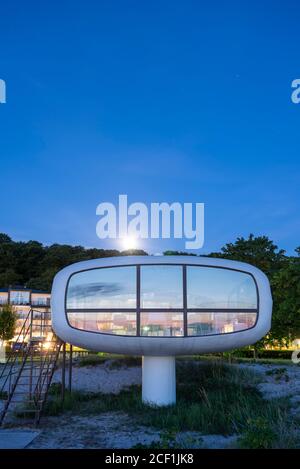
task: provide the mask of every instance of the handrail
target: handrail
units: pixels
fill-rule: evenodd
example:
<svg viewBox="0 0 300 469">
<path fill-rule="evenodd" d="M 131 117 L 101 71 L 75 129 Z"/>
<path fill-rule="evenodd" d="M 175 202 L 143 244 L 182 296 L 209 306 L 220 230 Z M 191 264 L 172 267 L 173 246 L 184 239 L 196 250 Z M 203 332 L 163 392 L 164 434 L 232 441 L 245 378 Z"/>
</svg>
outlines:
<svg viewBox="0 0 300 469">
<path fill-rule="evenodd" d="M 43 374 L 44 369 L 41 369 L 41 370 L 38 382 L 36 385 L 34 393 L 36 393 L 35 400 L 38 402 L 43 392 L 44 385 L 50 369 L 51 365 L 53 365 L 53 367 L 51 371 L 51 378 L 47 384 L 50 384 L 54 371 L 55 367 L 60 351 L 62 343 L 60 340 L 57 343 L 58 346 L 55 350 L 51 351 L 52 353 L 48 355 L 49 360 L 48 361 L 47 365 L 46 372 L 47 373 Z M 40 384 L 40 389 L 38 393 L 38 387 Z"/>
<path fill-rule="evenodd" d="M 38 390 L 38 389 L 41 384 L 41 388 L 42 390 L 44 383 L 44 379 L 42 382 L 43 375 L 43 371 L 44 373 L 46 363 L 47 363 L 46 372 L 47 373 L 49 369 L 51 363 L 52 362 L 46 359 L 50 358 L 51 360 L 53 353 L 55 357 L 57 351 L 57 347 L 56 347 L 52 350 L 47 350 L 45 356 L 44 354 L 44 359 L 40 367 L 40 373 L 35 387 L 34 394 L 39 391 Z M 53 340 L 56 336 L 55 335 L 53 331 L 52 339 L 52 341 L 59 345 L 59 350 L 61 346 L 61 342 L 59 340 L 57 341 L 53 341 Z"/>
<path fill-rule="evenodd" d="M 19 394 L 17 387 L 27 385 L 28 378 L 28 392 L 29 402 L 33 402 L 33 407 L 31 411 L 35 414 L 35 422 L 38 423 L 46 400 L 61 348 L 63 342 L 57 337 L 48 321 L 48 314 L 31 308 L 26 317 L 17 337 L 16 342 L 27 346 L 23 347 L 19 351 L 12 349 L 5 365 L 1 371 L 1 391 L 3 391 L 7 384 L 9 378 L 9 384 L 8 395 L 4 407 L 0 413 L 0 425 L 2 424 L 13 400 L 15 395 Z M 38 349 L 39 357 L 36 361 L 33 357 L 36 353 L 34 340 L 34 336 L 42 341 L 47 338 L 51 344 L 49 349 L 43 347 L 42 343 Z M 22 394 L 27 394 L 27 392 L 22 390 Z M 17 368 L 15 362 L 19 361 Z M 19 340 L 23 335 L 23 341 Z M 22 382 L 25 378 L 25 384 Z M 39 313 L 38 315 L 33 313 Z"/>
<path fill-rule="evenodd" d="M 55 358 L 51 372 L 51 373 L 48 380 L 47 386 L 45 391 L 44 398 L 40 406 L 40 408 L 36 422 L 38 424 L 40 420 L 41 414 L 43 410 L 48 394 L 50 386 L 53 376 L 55 370 L 55 366 L 58 360 L 61 347 L 63 343 L 59 338 L 58 343 L 58 345 L 56 353 Z"/>
<path fill-rule="evenodd" d="M 16 379 L 13 385 L 11 390 L 10 390 L 8 398 L 2 411 L 0 415 L 0 425 L 1 425 L 4 419 L 8 408 L 15 390 L 17 386 L 17 384 L 21 375 L 26 362 L 27 357 L 29 353 L 29 349 L 28 348 L 26 355 L 23 360 L 21 365 L 18 371 L 18 374 Z"/>
</svg>

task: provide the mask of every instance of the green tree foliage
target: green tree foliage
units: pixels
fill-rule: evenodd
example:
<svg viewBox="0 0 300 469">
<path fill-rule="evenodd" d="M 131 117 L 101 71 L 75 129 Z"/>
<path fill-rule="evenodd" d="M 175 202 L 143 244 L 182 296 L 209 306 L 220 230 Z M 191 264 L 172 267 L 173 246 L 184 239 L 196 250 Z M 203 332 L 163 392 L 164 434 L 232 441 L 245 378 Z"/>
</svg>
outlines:
<svg viewBox="0 0 300 469">
<path fill-rule="evenodd" d="M 292 340 L 300 336 L 300 257 L 295 258 L 291 258 L 289 263 L 273 275 L 271 282 L 273 294 L 274 305 L 273 309 L 272 326 L 270 337 L 282 342 Z"/>
<path fill-rule="evenodd" d="M 96 248 L 88 249 L 81 246 L 75 246 L 54 244 L 50 246 L 45 246 L 36 241 L 20 242 L 14 242 L 10 237 L 3 233 L 0 233 L 0 288 L 6 288 L 12 285 L 20 284 L 35 289 L 50 290 L 54 275 L 61 269 L 66 266 L 76 262 L 97 258 L 118 256 L 119 255 L 147 255 L 143 250 L 135 250 L 125 251 L 97 249 Z"/>
<path fill-rule="evenodd" d="M 267 345 L 287 345 L 292 340 L 300 334 L 300 257 L 287 257 L 284 250 L 280 250 L 268 237 L 264 236 L 255 237 L 252 233 L 247 239 L 240 237 L 233 243 L 229 243 L 222 247 L 220 252 L 211 254 L 212 257 L 218 257 L 245 262 L 254 265 L 266 273 L 270 281 L 272 290 L 273 304 L 272 327 L 270 333 L 255 344 L 254 351 L 257 352 Z M 300 248 L 296 248 L 296 253 L 300 256 Z"/>
<path fill-rule="evenodd" d="M 284 265 L 287 259 L 284 250 L 279 250 L 277 246 L 266 236 L 260 236 L 256 237 L 251 233 L 247 239 L 240 237 L 233 243 L 229 243 L 222 247 L 220 253 L 212 253 L 210 257 L 220 257 L 249 263 L 256 266 L 267 274 L 272 274 Z"/>
<path fill-rule="evenodd" d="M 12 240 L 7 234 L 1 233 L 0 234 L 0 244 L 3 243 L 11 242 Z"/>
<path fill-rule="evenodd" d="M 176 251 L 168 250 L 163 252 L 163 255 L 168 256 L 178 255 L 187 256 L 185 255 L 192 256 L 196 256 L 196 254 L 192 253 L 190 253 L 182 251 Z"/>
<path fill-rule="evenodd" d="M 13 338 L 15 331 L 17 317 L 16 313 L 14 309 L 11 305 L 7 304 L 4 304 L 0 309 L 0 339 L 3 341 L 10 340 Z"/>
<path fill-rule="evenodd" d="M 239 237 L 234 243 L 227 243 L 220 251 L 209 254 L 208 256 L 236 260 L 255 265 L 266 273 L 271 283 L 273 298 L 273 316 L 271 332 L 254 346 L 257 351 L 268 343 L 282 344 L 300 336 L 300 246 L 296 250 L 296 256 L 285 256 L 285 251 L 280 249 L 266 236 L 255 236 L 251 233 L 248 238 Z M 75 262 L 97 258 L 125 255 L 147 255 L 143 250 L 131 250 L 125 251 L 97 249 L 95 248 L 87 249 L 81 246 L 75 246 L 54 244 L 50 246 L 44 246 L 37 241 L 21 242 L 14 242 L 8 235 L 0 233 L 0 287 L 7 287 L 13 284 L 25 285 L 31 288 L 50 290 L 54 276 L 62 268 Z M 174 251 L 166 251 L 163 255 L 186 255 L 190 253 Z"/>
</svg>

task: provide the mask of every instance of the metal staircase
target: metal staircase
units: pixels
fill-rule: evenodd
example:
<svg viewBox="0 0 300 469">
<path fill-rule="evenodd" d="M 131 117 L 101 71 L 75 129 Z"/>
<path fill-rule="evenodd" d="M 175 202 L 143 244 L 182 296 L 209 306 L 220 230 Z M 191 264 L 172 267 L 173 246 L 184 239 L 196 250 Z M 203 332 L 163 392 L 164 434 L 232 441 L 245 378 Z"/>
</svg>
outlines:
<svg viewBox="0 0 300 469">
<path fill-rule="evenodd" d="M 37 424 L 39 423 L 42 411 L 47 398 L 48 392 L 58 359 L 62 343 L 52 330 L 50 318 L 50 313 L 31 309 L 26 317 L 15 342 L 14 342 L 6 363 L 0 372 L 0 394 L 5 397 L 4 404 L 2 410 L 0 408 L 0 425 L 2 425 L 10 412 L 20 415 L 27 416 Z"/>
</svg>

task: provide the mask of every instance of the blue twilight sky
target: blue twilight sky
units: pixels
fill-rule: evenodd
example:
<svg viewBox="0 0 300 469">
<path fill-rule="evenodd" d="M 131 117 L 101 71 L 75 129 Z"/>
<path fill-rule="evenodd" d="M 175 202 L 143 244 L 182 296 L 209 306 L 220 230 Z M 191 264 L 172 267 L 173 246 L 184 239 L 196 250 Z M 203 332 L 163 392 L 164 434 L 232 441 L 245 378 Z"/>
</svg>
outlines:
<svg viewBox="0 0 300 469">
<path fill-rule="evenodd" d="M 266 234 L 289 253 L 300 244 L 299 190 L 300 170 L 300 106 L 291 102 L 291 81 L 300 77 L 300 4 L 298 0 L 222 1 L 88 1 L 26 1 L 2 0 L 0 10 L 0 76 L 7 84 L 7 104 L 0 104 L 1 218 L 0 230 L 19 240 L 35 239 L 48 244 L 56 242 L 99 247 L 119 247 L 118 243 L 99 240 L 96 235 L 96 206 L 102 201 L 117 202 L 118 194 L 128 194 L 129 202 L 205 202 L 205 242 L 202 254 L 216 249 L 240 236 Z M 148 252 L 160 252 L 168 248 L 185 249 L 182 240 L 140 242 Z"/>
</svg>

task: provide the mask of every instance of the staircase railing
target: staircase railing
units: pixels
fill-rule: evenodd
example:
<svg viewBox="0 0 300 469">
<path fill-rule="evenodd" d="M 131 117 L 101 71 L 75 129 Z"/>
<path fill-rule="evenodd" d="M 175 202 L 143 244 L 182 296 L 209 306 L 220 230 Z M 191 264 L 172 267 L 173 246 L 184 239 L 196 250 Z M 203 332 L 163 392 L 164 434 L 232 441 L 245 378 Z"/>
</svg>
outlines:
<svg viewBox="0 0 300 469">
<path fill-rule="evenodd" d="M 49 389 L 58 360 L 62 342 L 55 334 L 50 324 L 46 323 L 47 313 L 31 309 L 26 317 L 15 342 L 22 349 L 12 347 L 7 361 L 1 372 L 0 381 L 3 380 L 0 389 L 3 395 L 7 388 L 7 398 L 0 416 L 0 426 L 3 422 L 12 403 L 20 395 L 28 396 L 26 400 L 16 402 L 23 405 L 29 404 L 27 409 L 26 407 L 19 413 L 33 413 L 36 424 L 39 422 L 44 405 L 47 398 Z M 38 333 L 41 341 L 37 346 L 33 336 L 33 331 Z M 29 370 L 29 376 L 24 372 Z M 48 346 L 45 350 L 45 342 Z"/>
</svg>

